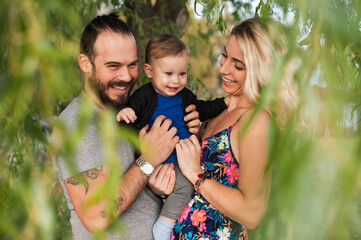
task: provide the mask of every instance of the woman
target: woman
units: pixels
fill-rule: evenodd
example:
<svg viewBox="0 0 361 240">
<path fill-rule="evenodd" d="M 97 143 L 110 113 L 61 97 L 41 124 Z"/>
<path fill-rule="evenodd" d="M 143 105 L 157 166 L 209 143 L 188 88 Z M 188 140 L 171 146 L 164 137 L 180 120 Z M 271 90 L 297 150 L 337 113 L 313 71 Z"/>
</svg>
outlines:
<svg viewBox="0 0 361 240">
<path fill-rule="evenodd" d="M 196 186 L 192 199 L 185 208 L 172 233 L 172 239 L 247 239 L 247 233 L 246 228 L 254 229 L 265 215 L 271 183 L 271 169 L 266 167 L 268 158 L 267 134 L 273 116 L 281 125 L 286 123 L 289 111 L 294 110 L 297 105 L 297 92 L 291 78 L 292 74 L 285 73 L 280 86 L 276 111 L 266 108 L 256 111 L 255 108 L 260 96 L 262 89 L 270 78 L 272 65 L 276 59 L 275 53 L 281 53 L 282 45 L 285 46 L 284 41 L 277 40 L 277 46 L 274 42 L 275 29 L 267 22 L 263 22 L 258 18 L 251 18 L 234 27 L 232 31 L 221 58 L 219 72 L 222 76 L 222 88 L 230 97 L 229 107 L 218 116 L 208 122 L 201 136 L 201 147 L 197 139 L 193 134 L 189 139 L 181 140 L 176 147 L 180 167 L 185 176 Z"/>
</svg>

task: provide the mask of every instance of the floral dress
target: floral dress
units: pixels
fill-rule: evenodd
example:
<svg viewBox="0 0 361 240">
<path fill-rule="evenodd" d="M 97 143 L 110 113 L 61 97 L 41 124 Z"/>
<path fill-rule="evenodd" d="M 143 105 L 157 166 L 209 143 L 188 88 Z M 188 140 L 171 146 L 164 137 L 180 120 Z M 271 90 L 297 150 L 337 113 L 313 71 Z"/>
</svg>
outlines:
<svg viewBox="0 0 361 240">
<path fill-rule="evenodd" d="M 191 200 L 184 209 L 172 232 L 171 240 L 175 239 L 190 240 L 207 240 L 218 239 L 222 240 L 231 239 L 248 240 L 247 229 L 242 225 L 232 220 L 217 210 L 200 194 L 194 192 Z M 229 187 L 238 188 L 239 166 L 230 147 L 230 133 L 235 124 L 233 125 L 205 139 L 202 143 L 202 147 L 201 166 L 204 171 L 210 172 L 213 179 Z"/>
</svg>

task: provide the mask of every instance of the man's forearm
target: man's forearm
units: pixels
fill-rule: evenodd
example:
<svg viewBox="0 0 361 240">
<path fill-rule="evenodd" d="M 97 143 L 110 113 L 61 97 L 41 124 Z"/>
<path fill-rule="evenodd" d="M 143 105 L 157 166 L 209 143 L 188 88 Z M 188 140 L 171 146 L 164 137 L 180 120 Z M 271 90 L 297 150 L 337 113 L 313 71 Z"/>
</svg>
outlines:
<svg viewBox="0 0 361 240">
<path fill-rule="evenodd" d="M 105 229 L 111 224 L 114 219 L 131 207 L 134 202 L 146 184 L 148 179 L 134 163 L 119 179 L 115 196 L 111 194 L 104 198 L 89 205 L 89 201 L 98 191 L 99 187 L 103 187 L 110 175 L 110 170 L 108 166 L 104 165 L 79 174 L 65 180 L 65 184 L 72 202 L 79 218 L 83 224 L 90 232 L 94 232 Z"/>
<path fill-rule="evenodd" d="M 120 179 L 118 186 L 119 191 L 117 198 L 115 202 L 117 210 L 117 214 L 121 214 L 131 207 L 131 206 L 141 192 L 145 186 L 148 180 L 147 176 L 143 174 L 139 167 L 133 164 L 128 170 Z"/>
</svg>

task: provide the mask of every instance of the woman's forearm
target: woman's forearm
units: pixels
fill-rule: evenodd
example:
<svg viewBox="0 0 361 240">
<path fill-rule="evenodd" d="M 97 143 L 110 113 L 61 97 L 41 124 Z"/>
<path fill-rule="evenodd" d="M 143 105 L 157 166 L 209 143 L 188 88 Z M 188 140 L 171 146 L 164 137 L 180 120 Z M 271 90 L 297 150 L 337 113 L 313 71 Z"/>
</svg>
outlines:
<svg viewBox="0 0 361 240">
<path fill-rule="evenodd" d="M 259 223 L 264 215 L 266 209 L 268 196 L 268 192 L 260 193 L 256 196 L 250 197 L 245 196 L 237 187 L 237 189 L 226 186 L 220 183 L 213 179 L 206 179 L 203 183 L 200 189 L 200 192 L 205 199 L 216 209 L 222 213 L 226 216 L 243 225 L 247 228 L 252 229 L 256 227 Z"/>
</svg>

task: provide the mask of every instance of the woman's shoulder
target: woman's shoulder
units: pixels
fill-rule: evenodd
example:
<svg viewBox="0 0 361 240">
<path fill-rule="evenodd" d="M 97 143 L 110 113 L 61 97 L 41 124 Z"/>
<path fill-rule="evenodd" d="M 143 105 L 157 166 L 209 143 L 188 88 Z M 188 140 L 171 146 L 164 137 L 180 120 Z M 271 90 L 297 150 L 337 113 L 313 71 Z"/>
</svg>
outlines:
<svg viewBox="0 0 361 240">
<path fill-rule="evenodd" d="M 237 123 L 237 128 L 241 129 L 244 128 L 249 130 L 246 132 L 253 133 L 264 133 L 268 131 L 268 128 L 271 122 L 271 116 L 269 112 L 267 110 L 263 109 L 257 110 L 259 109 L 252 108 L 244 112 L 244 113 Z"/>
</svg>

